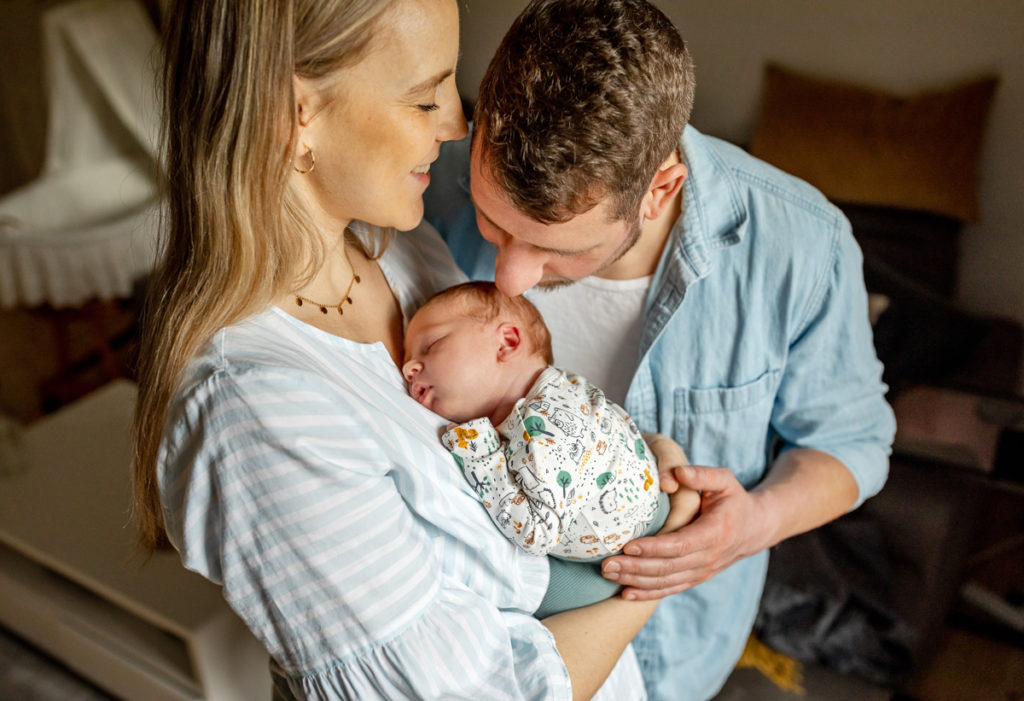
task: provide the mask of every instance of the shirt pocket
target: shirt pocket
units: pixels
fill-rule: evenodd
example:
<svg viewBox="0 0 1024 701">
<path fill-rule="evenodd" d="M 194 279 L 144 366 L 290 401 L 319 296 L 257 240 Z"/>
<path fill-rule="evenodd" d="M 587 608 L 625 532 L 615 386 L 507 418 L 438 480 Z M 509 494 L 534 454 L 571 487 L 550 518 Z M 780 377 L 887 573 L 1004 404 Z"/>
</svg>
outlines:
<svg viewBox="0 0 1024 701">
<path fill-rule="evenodd" d="M 781 375 L 781 370 L 768 370 L 751 382 L 731 387 L 705 388 L 677 388 L 674 394 L 675 415 L 674 426 L 676 439 L 681 445 L 693 464 L 728 467 L 745 487 L 751 487 L 760 479 L 767 463 L 771 437 L 770 420 L 776 392 Z"/>
</svg>

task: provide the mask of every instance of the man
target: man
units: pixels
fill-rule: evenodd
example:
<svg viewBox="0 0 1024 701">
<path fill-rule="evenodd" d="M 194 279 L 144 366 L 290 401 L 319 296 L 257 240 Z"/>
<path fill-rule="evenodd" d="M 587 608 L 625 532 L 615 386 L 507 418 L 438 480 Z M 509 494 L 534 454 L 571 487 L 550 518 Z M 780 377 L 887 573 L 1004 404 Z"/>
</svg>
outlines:
<svg viewBox="0 0 1024 701">
<path fill-rule="evenodd" d="M 894 424 L 872 343 L 860 256 L 846 219 L 815 189 L 686 124 L 693 98 L 692 64 L 678 32 L 661 12 L 642 0 L 534 0 L 514 23 L 495 55 L 481 86 L 472 137 L 442 151 L 427 198 L 427 217 L 446 237 L 457 259 L 471 277 L 491 277 L 508 296 L 529 292 L 553 331 L 556 362 L 609 389 L 610 398 L 623 404 L 643 431 L 672 435 L 696 466 L 675 472 L 678 482 L 702 492 L 701 515 L 690 525 L 670 534 L 640 539 L 602 565 L 605 576 L 624 585 L 626 598 L 666 597 L 634 643 L 651 698 L 710 698 L 718 691 L 741 653 L 755 617 L 767 566 L 767 547 L 838 517 L 878 491 L 885 481 Z"/>
</svg>

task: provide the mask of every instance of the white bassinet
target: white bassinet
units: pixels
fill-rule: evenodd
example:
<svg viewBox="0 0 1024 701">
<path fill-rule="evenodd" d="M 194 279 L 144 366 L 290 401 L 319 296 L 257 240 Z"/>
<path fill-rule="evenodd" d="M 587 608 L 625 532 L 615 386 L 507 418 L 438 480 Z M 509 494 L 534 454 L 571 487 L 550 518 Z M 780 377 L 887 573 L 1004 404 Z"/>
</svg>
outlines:
<svg viewBox="0 0 1024 701">
<path fill-rule="evenodd" d="M 144 9 L 135 0 L 82 0 L 48 9 L 43 18 L 43 47 L 50 106 L 44 166 L 38 179 L 0 198 L 0 307 L 48 305 L 55 308 L 79 306 L 92 299 L 111 299 L 131 296 L 133 283 L 152 268 L 157 244 L 156 139 L 159 117 L 155 82 L 158 46 L 155 29 Z"/>
</svg>

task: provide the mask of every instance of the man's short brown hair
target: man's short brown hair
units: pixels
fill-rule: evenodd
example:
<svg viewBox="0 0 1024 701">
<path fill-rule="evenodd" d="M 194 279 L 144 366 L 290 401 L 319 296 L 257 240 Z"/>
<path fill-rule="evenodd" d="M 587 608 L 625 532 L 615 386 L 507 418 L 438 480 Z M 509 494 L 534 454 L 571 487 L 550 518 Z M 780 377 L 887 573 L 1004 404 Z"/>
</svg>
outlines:
<svg viewBox="0 0 1024 701">
<path fill-rule="evenodd" d="M 511 318 L 519 324 L 529 347 L 530 353 L 543 359 L 548 364 L 554 364 L 550 333 L 539 311 L 529 300 L 522 296 L 508 297 L 501 293 L 492 282 L 480 281 L 470 281 L 443 290 L 427 300 L 420 309 L 436 303 L 454 300 L 462 302 L 466 307 L 466 315 L 479 321 L 486 323 L 502 317 Z"/>
<path fill-rule="evenodd" d="M 475 115 L 474 134 L 490 176 L 507 192 L 512 204 L 523 213 L 543 223 L 564 222 L 588 210 L 610 195 L 613 219 L 630 220 L 638 216 L 640 204 L 659 166 L 676 149 L 692 108 L 694 87 L 693 67 L 685 43 L 676 28 L 662 12 L 644 0 L 533 0 L 511 26 L 490 64 L 481 85 Z"/>
</svg>

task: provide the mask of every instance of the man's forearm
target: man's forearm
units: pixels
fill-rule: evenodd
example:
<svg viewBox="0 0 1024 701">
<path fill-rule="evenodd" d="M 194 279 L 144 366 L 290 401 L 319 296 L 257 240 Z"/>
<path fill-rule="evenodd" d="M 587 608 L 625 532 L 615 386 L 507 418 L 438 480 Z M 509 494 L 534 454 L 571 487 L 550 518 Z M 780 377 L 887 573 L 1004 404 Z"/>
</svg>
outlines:
<svg viewBox="0 0 1024 701">
<path fill-rule="evenodd" d="M 785 539 L 820 526 L 846 513 L 857 501 L 859 490 L 852 473 L 842 462 L 825 452 L 806 448 L 794 448 L 781 453 L 763 481 L 751 493 L 761 505 L 766 521 L 767 548 Z"/>
</svg>

